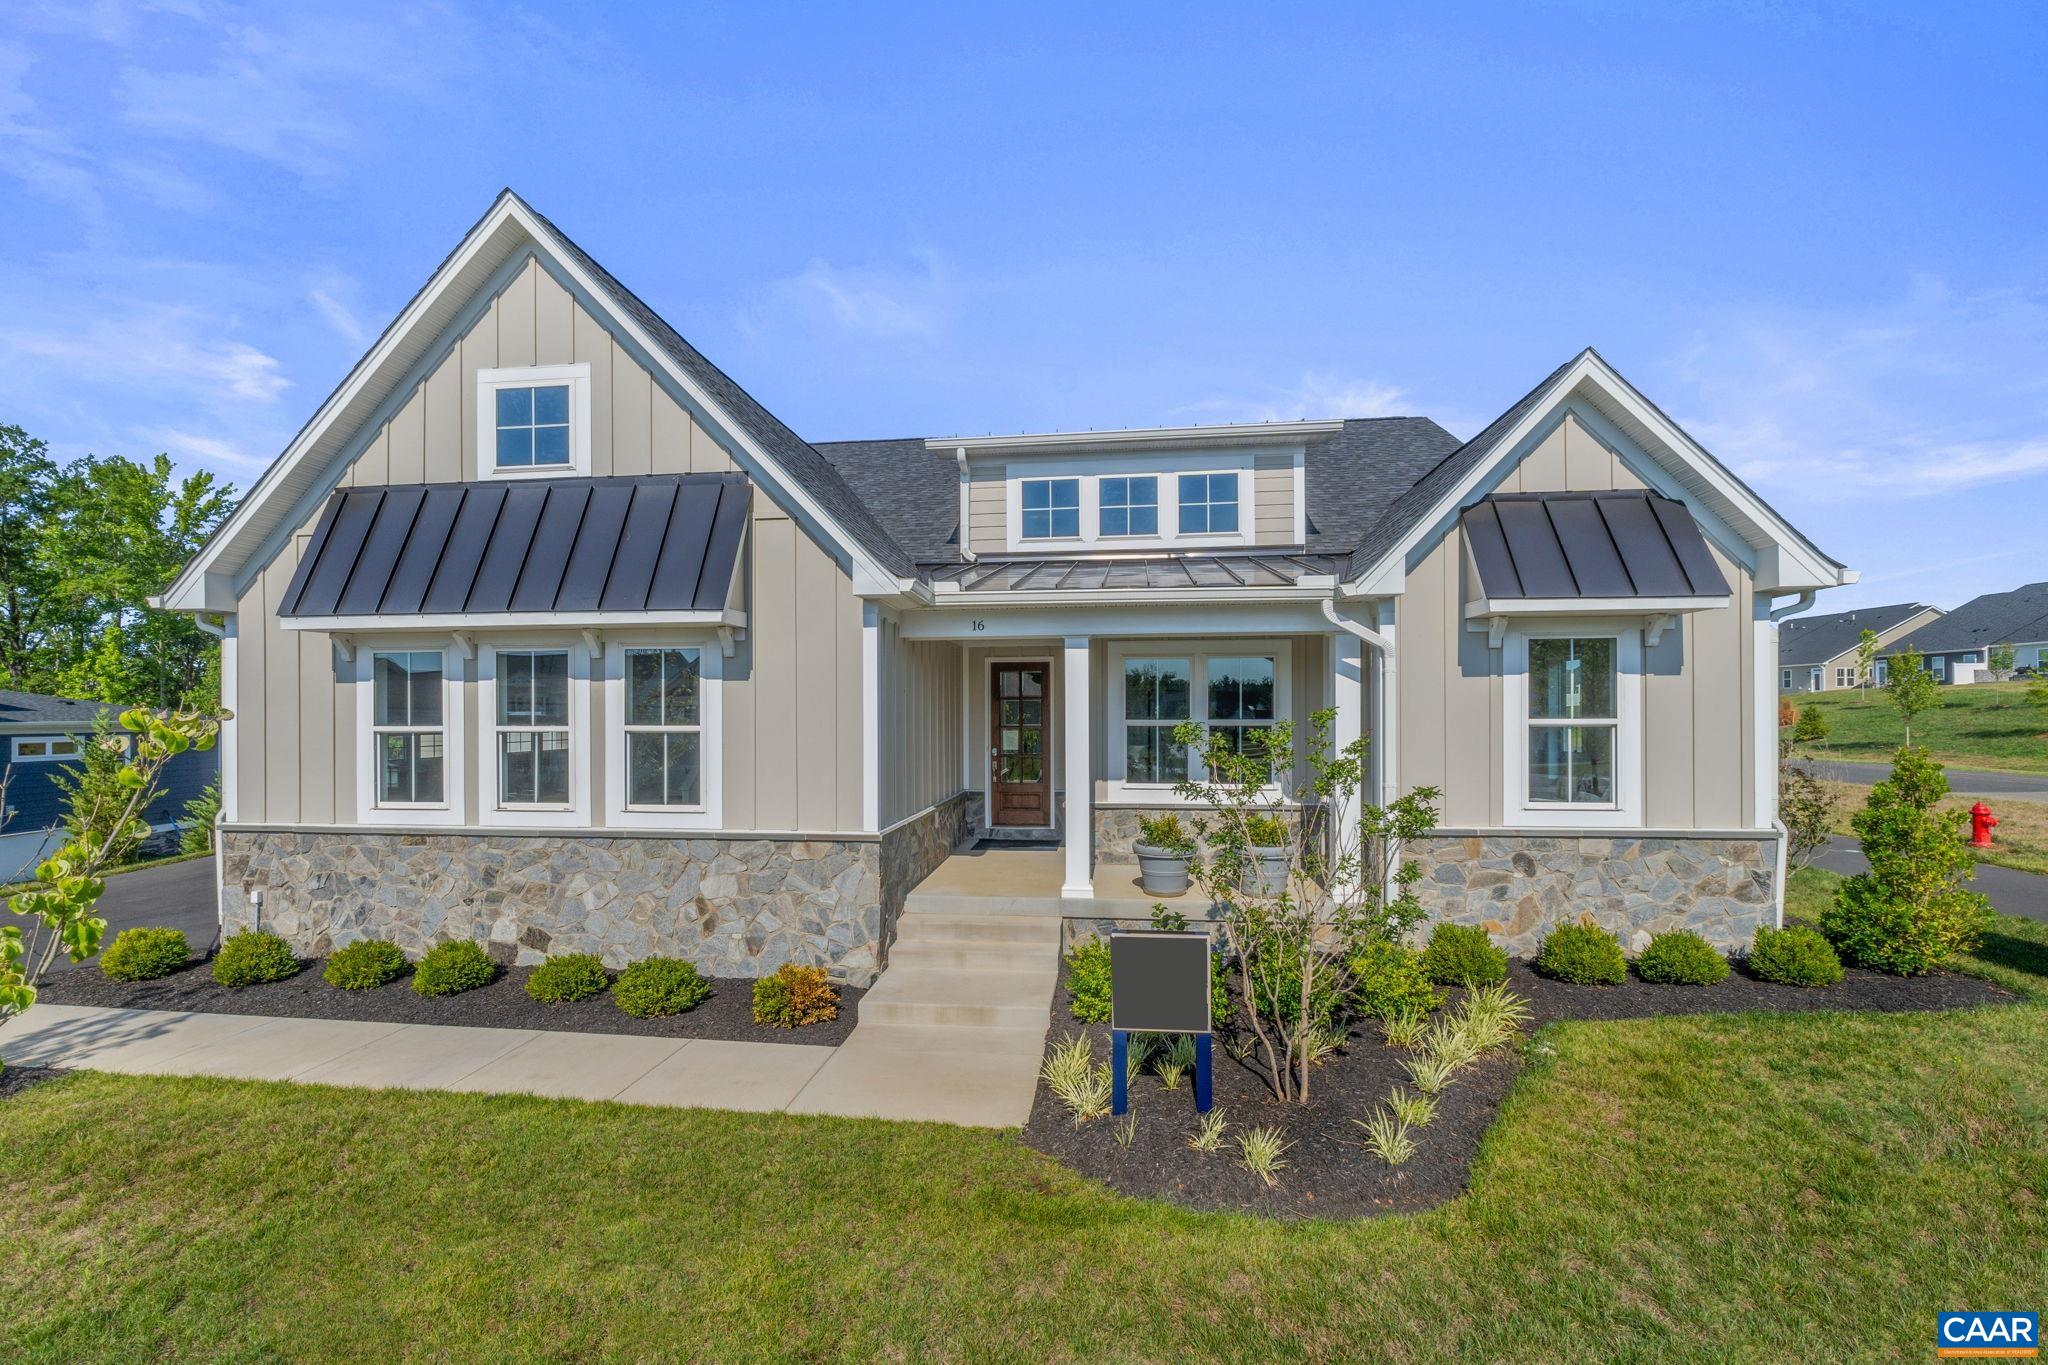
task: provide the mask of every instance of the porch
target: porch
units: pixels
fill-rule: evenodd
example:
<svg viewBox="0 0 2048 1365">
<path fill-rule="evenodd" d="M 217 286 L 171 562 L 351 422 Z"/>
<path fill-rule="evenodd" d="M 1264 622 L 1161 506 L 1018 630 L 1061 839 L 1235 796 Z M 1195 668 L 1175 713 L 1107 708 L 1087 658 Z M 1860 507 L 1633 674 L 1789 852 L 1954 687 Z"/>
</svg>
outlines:
<svg viewBox="0 0 2048 1365">
<path fill-rule="evenodd" d="M 905 913 L 1036 916 L 1082 920 L 1148 921 L 1154 905 L 1163 904 L 1197 922 L 1210 917 L 1212 904 L 1196 890 L 1171 899 L 1142 892 L 1136 863 L 1100 862 L 1094 864 L 1091 895 L 1067 897 L 1061 893 L 1066 872 L 1065 847 L 1010 848 L 984 841 L 955 852 L 909 893 L 904 906 Z"/>
</svg>

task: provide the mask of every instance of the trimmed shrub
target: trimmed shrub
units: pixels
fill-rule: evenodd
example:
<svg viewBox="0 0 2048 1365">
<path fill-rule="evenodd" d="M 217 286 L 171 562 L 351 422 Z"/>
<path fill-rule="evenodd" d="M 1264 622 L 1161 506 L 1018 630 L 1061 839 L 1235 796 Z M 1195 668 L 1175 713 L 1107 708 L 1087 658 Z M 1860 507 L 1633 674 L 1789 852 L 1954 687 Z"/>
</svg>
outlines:
<svg viewBox="0 0 2048 1365">
<path fill-rule="evenodd" d="M 633 962 L 620 972 L 613 987 L 613 1001 L 624 1013 L 637 1018 L 664 1017 L 682 1013 L 694 1008 L 712 994 L 712 989 L 693 963 L 675 958 L 655 957 Z"/>
<path fill-rule="evenodd" d="M 490 984 L 497 974 L 497 968 L 482 948 L 470 940 L 455 940 L 437 945 L 422 956 L 414 968 L 412 988 L 422 996 L 439 997 L 463 992 Z"/>
<path fill-rule="evenodd" d="M 1543 938 L 1533 965 L 1538 972 L 1557 980 L 1577 984 L 1616 985 L 1626 981 L 1627 965 L 1621 946 L 1614 936 L 1589 921 L 1583 923 L 1554 926 Z"/>
<path fill-rule="evenodd" d="M 227 937 L 216 954 L 211 969 L 214 981 L 224 987 L 235 988 L 286 979 L 296 974 L 302 965 L 283 938 L 269 932 L 248 930 Z"/>
<path fill-rule="evenodd" d="M 788 1028 L 808 1026 L 837 1019 L 839 999 L 838 991 L 829 983 L 824 968 L 786 964 L 769 976 L 756 980 L 753 989 L 753 1018 L 757 1024 Z"/>
<path fill-rule="evenodd" d="M 100 967 L 105 976 L 115 981 L 134 982 L 160 978 L 183 966 L 189 957 L 189 944 L 183 932 L 173 928 L 130 928 L 119 933 L 100 956 Z"/>
<path fill-rule="evenodd" d="M 1638 975 L 1644 980 L 1652 983 L 1703 986 L 1718 984 L 1729 976 L 1731 969 L 1727 959 L 1702 937 L 1689 931 L 1674 931 L 1655 935 L 1635 963 Z"/>
<path fill-rule="evenodd" d="M 1288 847 L 1291 840 L 1291 833 L 1285 820 L 1276 815 L 1268 814 L 1258 814 L 1247 817 L 1244 823 L 1245 834 L 1254 848 L 1275 849 Z"/>
<path fill-rule="evenodd" d="M 1157 816 L 1142 816 L 1139 821 L 1140 831 L 1139 841 L 1158 848 L 1177 851 L 1191 851 L 1194 843 L 1193 837 L 1177 813 L 1167 812 Z"/>
<path fill-rule="evenodd" d="M 1070 1013 L 1076 1021 L 1091 1024 L 1107 1023 L 1110 1017 L 1112 977 L 1110 949 L 1106 939 L 1096 938 L 1077 944 L 1067 955 Z"/>
<path fill-rule="evenodd" d="M 330 956 L 322 976 L 329 985 L 346 990 L 372 989 L 388 983 L 404 973 L 407 963 L 404 953 L 394 942 L 378 939 L 367 939 L 347 945 Z"/>
<path fill-rule="evenodd" d="M 1420 954 L 1408 946 L 1377 936 L 1363 943 L 1347 962 L 1353 978 L 1351 1004 L 1359 1014 L 1379 1020 L 1406 1013 L 1426 1013 L 1442 1003 L 1442 996 L 1423 971 Z"/>
<path fill-rule="evenodd" d="M 1508 961 L 1506 952 L 1493 944 L 1487 930 L 1478 926 L 1439 923 L 1434 927 L 1420 960 L 1422 970 L 1430 980 L 1441 985 L 1476 986 L 1500 984 L 1506 980 Z"/>
<path fill-rule="evenodd" d="M 530 973 L 525 983 L 526 992 L 536 1001 L 546 1004 L 570 1003 L 592 998 L 602 993 L 611 983 L 610 974 L 596 954 L 579 953 L 551 956 Z"/>
<path fill-rule="evenodd" d="M 1840 960 L 1832 946 L 1817 932 L 1803 925 L 1780 930 L 1767 927 L 1759 928 L 1747 962 L 1750 972 L 1765 981 L 1803 987 L 1831 986 L 1840 982 L 1844 973 Z"/>
</svg>

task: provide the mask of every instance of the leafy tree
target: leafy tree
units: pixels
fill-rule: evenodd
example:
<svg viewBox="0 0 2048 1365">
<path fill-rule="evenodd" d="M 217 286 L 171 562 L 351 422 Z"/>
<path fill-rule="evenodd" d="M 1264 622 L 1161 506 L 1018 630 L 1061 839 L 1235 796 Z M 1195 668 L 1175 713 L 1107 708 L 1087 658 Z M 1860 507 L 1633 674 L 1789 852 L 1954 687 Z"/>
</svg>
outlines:
<svg viewBox="0 0 2048 1365">
<path fill-rule="evenodd" d="M 222 799 L 219 779 L 217 775 L 200 793 L 185 804 L 182 814 L 185 823 L 180 835 L 180 851 L 189 854 L 216 852 L 217 825 Z"/>
<path fill-rule="evenodd" d="M 2016 651 L 2013 645 L 2008 643 L 1993 647 L 1986 658 L 1994 681 L 2007 681 L 2016 669 Z"/>
<path fill-rule="evenodd" d="M 139 819 L 124 821 L 123 814 L 129 804 L 128 779 L 123 776 L 129 765 L 129 735 L 118 727 L 110 711 L 103 711 L 95 720 L 93 732 L 81 750 L 78 764 L 64 766 L 52 774 L 54 782 L 67 798 L 65 826 L 71 840 L 110 848 L 114 865 L 127 862 L 149 834 L 148 825 Z M 160 787 L 145 791 L 135 812 L 144 812 L 160 793 Z"/>
<path fill-rule="evenodd" d="M 37 668 L 38 645 L 53 594 L 53 566 L 42 550 L 41 536 L 50 516 L 50 488 L 57 472 L 44 444 L 16 426 L 0 426 L 0 669 L 13 689 L 31 691 Z"/>
<path fill-rule="evenodd" d="M 1792 736 L 1794 740 L 1803 743 L 1822 743 L 1828 739 L 1830 732 L 1829 724 L 1825 715 L 1817 705 L 1810 705 L 1800 711 Z"/>
<path fill-rule="evenodd" d="M 1890 660 L 1885 690 L 1889 699 L 1902 718 L 1905 728 L 1904 743 L 1908 747 L 1912 746 L 1912 723 L 1915 716 L 1941 705 L 1940 684 L 1926 668 L 1922 656 L 1915 650 L 1909 648 Z"/>
<path fill-rule="evenodd" d="M 92 913 L 104 889 L 104 873 L 118 862 L 123 841 L 135 840 L 135 827 L 166 762 L 188 748 L 211 748 L 225 715 L 211 716 L 192 711 L 155 711 L 138 707 L 122 714 L 120 725 L 133 735 L 133 753 L 122 764 L 116 784 L 122 794 L 104 793 L 91 799 L 111 804 L 74 813 L 75 827 L 89 831 L 84 837 L 73 836 L 57 854 L 38 865 L 31 887 L 8 898 L 8 909 L 30 922 L 26 933 L 20 924 L 0 925 L 0 1024 L 33 1006 L 40 983 L 60 950 L 77 963 L 97 952 L 107 922 Z"/>
<path fill-rule="evenodd" d="M 1875 660 L 1879 645 L 1879 635 L 1875 630 L 1865 629 L 1860 632 L 1856 652 L 1856 673 L 1855 682 L 1859 693 L 1858 704 L 1864 704 L 1868 699 L 1868 690 L 1874 676 Z"/>
<path fill-rule="evenodd" d="M 1276 1098 L 1307 1104 L 1314 1047 L 1327 1023 L 1328 1005 L 1352 992 L 1357 964 L 1371 961 L 1362 950 L 1378 939 L 1402 936 L 1425 916 L 1413 887 L 1422 874 L 1416 862 L 1400 860 L 1401 847 L 1436 826 L 1436 789 L 1420 788 L 1383 809 L 1362 801 L 1367 746 L 1363 737 L 1333 751 L 1330 738 L 1335 712 L 1326 708 L 1311 715 L 1303 759 L 1312 773 L 1301 801 L 1336 833 L 1328 849 L 1315 817 L 1283 821 L 1286 877 L 1270 880 L 1260 873 L 1261 852 L 1273 851 L 1264 836 L 1271 823 L 1291 813 L 1284 792 L 1295 761 L 1295 728 L 1290 721 L 1245 734 L 1241 751 L 1225 736 L 1189 720 L 1174 729 L 1175 744 L 1203 747 L 1207 780 L 1178 783 L 1178 793 L 1216 812 L 1193 821 L 1199 850 L 1190 875 L 1211 903 L 1223 906 L 1222 930 L 1248 1020 Z"/>
<path fill-rule="evenodd" d="M 1820 929 L 1849 960 L 1873 969 L 1901 974 L 1924 973 L 1975 947 L 1991 921 L 1987 897 L 1963 888 L 1960 882 L 1974 875 L 1974 859 L 1965 842 L 1966 812 L 1936 809 L 1949 787 L 1941 766 L 1922 749 L 1907 746 L 1897 752 L 1891 777 L 1877 785 L 1851 822 L 1870 864 L 1869 872 L 1846 879 L 1820 920 Z"/>
<path fill-rule="evenodd" d="M 1780 745 L 1779 816 L 1788 836 L 1787 853 L 1789 871 L 1807 868 L 1832 834 L 1840 797 L 1826 786 L 1810 768 L 1794 761 L 1789 742 Z"/>
</svg>

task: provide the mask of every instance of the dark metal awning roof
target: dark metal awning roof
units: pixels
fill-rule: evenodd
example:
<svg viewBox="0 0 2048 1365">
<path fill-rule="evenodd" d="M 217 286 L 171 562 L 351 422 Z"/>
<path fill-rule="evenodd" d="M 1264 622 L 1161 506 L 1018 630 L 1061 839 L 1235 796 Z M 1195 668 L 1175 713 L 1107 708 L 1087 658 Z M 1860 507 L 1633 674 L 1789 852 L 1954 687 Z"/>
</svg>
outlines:
<svg viewBox="0 0 2048 1365">
<path fill-rule="evenodd" d="M 1694 520 L 1683 504 L 1651 492 L 1633 491 L 1494 495 L 1465 509 L 1461 522 L 1477 576 L 1477 601 L 1467 604 L 1467 616 L 1549 610 L 1682 611 L 1727 604 L 1731 590 Z"/>
<path fill-rule="evenodd" d="M 739 625 L 741 619 L 727 610 L 750 509 L 751 484 L 737 473 L 487 483 L 407 485 L 342 489 L 331 495 L 278 609 L 291 626 L 334 629 L 383 625 L 493 623 L 530 619 L 567 624 L 624 617 Z"/>
<path fill-rule="evenodd" d="M 1126 558 L 988 559 L 935 571 L 933 584 L 939 597 L 954 593 L 1078 593 L 1295 589 L 1304 578 L 1333 575 L 1335 561 L 1324 557 L 1276 554 L 1132 556 Z"/>
</svg>

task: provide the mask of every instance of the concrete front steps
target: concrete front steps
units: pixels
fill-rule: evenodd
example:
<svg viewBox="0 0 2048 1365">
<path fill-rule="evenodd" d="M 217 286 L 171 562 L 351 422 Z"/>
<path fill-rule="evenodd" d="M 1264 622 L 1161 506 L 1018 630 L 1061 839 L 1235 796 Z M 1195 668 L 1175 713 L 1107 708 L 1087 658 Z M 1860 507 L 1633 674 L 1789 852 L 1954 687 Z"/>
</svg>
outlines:
<svg viewBox="0 0 2048 1365">
<path fill-rule="evenodd" d="M 1022 1126 L 1031 1112 L 1059 968 L 1060 920 L 1041 916 L 905 909 L 885 970 L 861 1000 L 859 1025 L 791 1106 L 792 1112 L 916 1119 L 998 1127 Z"/>
</svg>

